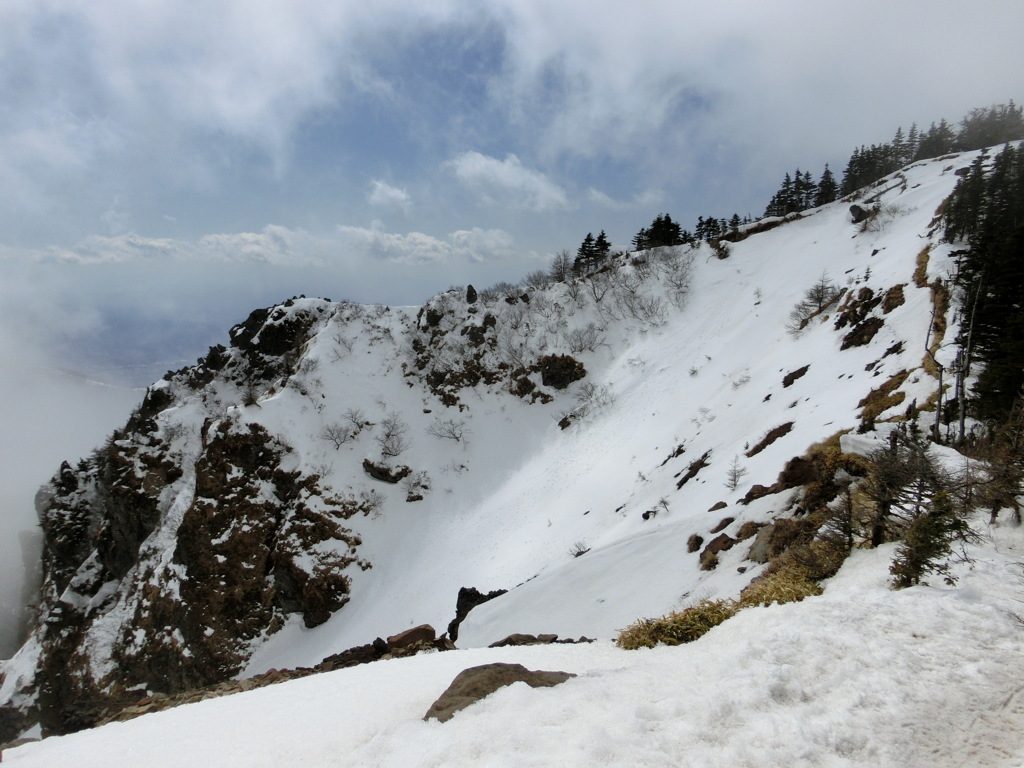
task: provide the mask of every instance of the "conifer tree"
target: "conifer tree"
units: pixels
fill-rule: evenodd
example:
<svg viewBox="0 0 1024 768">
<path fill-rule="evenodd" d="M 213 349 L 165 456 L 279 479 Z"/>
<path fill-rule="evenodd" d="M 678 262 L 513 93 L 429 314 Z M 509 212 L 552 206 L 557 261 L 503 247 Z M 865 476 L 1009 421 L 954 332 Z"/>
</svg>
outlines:
<svg viewBox="0 0 1024 768">
<path fill-rule="evenodd" d="M 838 188 L 834 176 L 826 163 L 822 176 L 818 183 L 814 203 L 815 207 L 830 203 L 837 199 L 838 193 Z"/>
</svg>

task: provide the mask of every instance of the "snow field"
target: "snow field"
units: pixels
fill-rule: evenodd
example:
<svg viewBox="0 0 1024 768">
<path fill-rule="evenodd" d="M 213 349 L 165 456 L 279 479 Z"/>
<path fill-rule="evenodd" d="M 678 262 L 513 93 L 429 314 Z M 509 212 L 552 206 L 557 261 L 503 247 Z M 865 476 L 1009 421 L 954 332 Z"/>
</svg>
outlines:
<svg viewBox="0 0 1024 768">
<path fill-rule="evenodd" d="M 158 768 L 201 763 L 222 766 L 330 765 L 335 766 L 709 766 L 1006 766 L 1019 765 L 1024 752 L 1024 675 L 1018 662 L 1024 649 L 1024 628 L 1009 612 L 1019 601 L 1021 570 L 1015 559 L 1024 548 L 1020 529 L 996 529 L 986 545 L 974 549 L 975 564 L 959 566 L 956 588 L 919 586 L 895 594 L 886 588 L 892 546 L 856 552 L 820 596 L 795 604 L 747 609 L 688 646 L 622 652 L 610 643 L 463 650 L 374 663 L 186 706 L 6 751 L 4 765 L 90 768 L 142 765 Z M 442 724 L 419 719 L 461 669 L 495 661 L 522 663 L 529 668 L 571 671 L 580 676 L 552 689 L 532 689 L 520 683 L 501 690 Z"/>
</svg>

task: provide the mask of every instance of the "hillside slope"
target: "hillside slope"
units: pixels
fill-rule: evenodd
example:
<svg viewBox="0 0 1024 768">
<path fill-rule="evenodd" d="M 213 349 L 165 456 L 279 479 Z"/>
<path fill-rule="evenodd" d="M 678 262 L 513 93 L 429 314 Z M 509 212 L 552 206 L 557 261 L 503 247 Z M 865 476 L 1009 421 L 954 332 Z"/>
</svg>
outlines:
<svg viewBox="0 0 1024 768">
<path fill-rule="evenodd" d="M 858 203 L 875 211 L 865 224 L 851 224 L 848 201 L 757 226 L 722 251 L 707 246 L 631 254 L 583 279 L 470 300 L 462 289 L 441 294 L 422 308 L 372 307 L 301 298 L 256 313 L 231 331 L 231 344 L 155 384 L 125 428 L 89 461 L 61 468 L 41 502 L 46 576 L 38 625 L 30 640 L 4 668 L 5 738 L 38 716 L 49 732 L 93 725 L 104 711 L 154 692 L 176 692 L 278 667 L 309 666 L 334 653 L 422 623 L 447 628 L 461 587 L 509 591 L 473 610 L 458 630 L 459 647 L 484 646 L 514 631 L 606 638 L 638 616 L 657 615 L 696 597 L 735 596 L 764 566 L 746 558 L 756 526 L 801 513 L 797 481 L 779 474 L 813 443 L 934 405 L 937 382 L 925 367 L 926 347 L 952 355 L 938 344 L 955 311 L 936 284 L 951 268 L 950 247 L 941 243 L 935 214 L 973 154 L 916 164 L 864 191 Z M 796 333 L 787 330 L 792 309 L 825 273 L 845 294 Z"/>
</svg>

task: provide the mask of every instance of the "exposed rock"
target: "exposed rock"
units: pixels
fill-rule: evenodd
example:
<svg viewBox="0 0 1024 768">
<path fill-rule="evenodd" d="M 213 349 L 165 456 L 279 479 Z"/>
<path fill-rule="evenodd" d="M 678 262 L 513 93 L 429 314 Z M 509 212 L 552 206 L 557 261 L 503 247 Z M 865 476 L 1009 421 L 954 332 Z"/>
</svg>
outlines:
<svg viewBox="0 0 1024 768">
<path fill-rule="evenodd" d="M 518 646 L 555 643 L 558 639 L 558 634 L 542 634 L 537 636 L 530 634 L 518 633 L 514 633 L 488 646 L 492 648 L 511 646 Z"/>
<path fill-rule="evenodd" d="M 717 511 L 728 507 L 728 503 L 723 501 L 719 501 L 709 508 L 709 512 Z"/>
<path fill-rule="evenodd" d="M 871 217 L 872 213 L 871 209 L 867 209 L 857 204 L 850 205 L 850 213 L 854 224 L 860 223 Z"/>
<path fill-rule="evenodd" d="M 30 718 L 27 714 L 12 707 L 5 706 L 0 708 L 0 747 L 11 746 L 11 742 L 19 737 L 31 724 Z"/>
<path fill-rule="evenodd" d="M 797 380 L 806 374 L 810 366 L 806 365 L 785 375 L 783 379 L 783 385 L 786 389 Z"/>
<path fill-rule="evenodd" d="M 884 319 L 876 317 L 870 317 L 856 325 L 845 335 L 841 343 L 840 349 L 843 350 L 857 346 L 863 346 L 869 343 L 884 325 Z"/>
<path fill-rule="evenodd" d="M 701 570 L 712 570 L 718 563 L 717 553 L 730 549 L 738 541 L 723 533 L 708 543 L 700 556 Z"/>
<path fill-rule="evenodd" d="M 691 553 L 697 552 L 704 543 L 703 537 L 697 534 L 692 534 L 689 538 L 687 544 L 687 550 Z"/>
<path fill-rule="evenodd" d="M 516 682 L 523 682 L 532 687 L 551 687 L 562 683 L 576 675 L 558 671 L 532 671 L 519 664 L 494 663 L 466 669 L 457 675 L 449 687 L 431 706 L 425 715 L 423 720 L 436 719 L 444 723 L 451 719 L 455 713 L 486 697 L 498 689 Z"/>
<path fill-rule="evenodd" d="M 677 484 L 677 489 L 681 489 L 686 483 L 698 474 L 700 470 L 708 466 L 711 453 L 709 449 L 702 456 L 690 463 L 686 471 Z"/>
<path fill-rule="evenodd" d="M 715 526 L 709 532 L 713 534 L 719 533 L 731 524 L 736 519 L 733 517 L 725 517 Z"/>
<path fill-rule="evenodd" d="M 401 466 L 393 469 L 385 465 L 377 464 L 367 458 L 362 463 L 363 469 L 366 474 L 374 479 L 391 484 L 395 484 L 406 477 L 412 474 L 412 470 L 407 466 Z"/>
<path fill-rule="evenodd" d="M 570 384 L 585 377 L 586 371 L 582 363 L 569 355 L 544 355 L 538 362 L 542 379 L 542 384 L 559 390 L 567 388 Z"/>
<path fill-rule="evenodd" d="M 769 487 L 759 484 L 754 484 L 744 497 L 738 502 L 741 504 L 746 505 L 757 499 L 778 492 L 782 489 L 777 489 L 773 486 Z"/>
<path fill-rule="evenodd" d="M 769 546 L 772 530 L 772 526 L 765 526 L 759 530 L 755 537 L 747 556 L 748 559 L 758 563 L 767 563 L 770 558 L 769 553 Z"/>
<path fill-rule="evenodd" d="M 458 639 L 459 626 L 473 608 L 506 593 L 507 590 L 495 590 L 485 594 L 472 587 L 464 587 L 459 590 L 456 607 L 456 616 L 448 626 L 448 636 L 454 641 Z"/>
<path fill-rule="evenodd" d="M 387 645 L 392 650 L 405 648 L 416 643 L 433 643 L 436 638 L 436 631 L 430 624 L 423 624 L 387 638 Z"/>
<path fill-rule="evenodd" d="M 737 541 L 744 541 L 757 534 L 764 524 L 751 521 L 744 522 L 737 533 Z"/>
</svg>

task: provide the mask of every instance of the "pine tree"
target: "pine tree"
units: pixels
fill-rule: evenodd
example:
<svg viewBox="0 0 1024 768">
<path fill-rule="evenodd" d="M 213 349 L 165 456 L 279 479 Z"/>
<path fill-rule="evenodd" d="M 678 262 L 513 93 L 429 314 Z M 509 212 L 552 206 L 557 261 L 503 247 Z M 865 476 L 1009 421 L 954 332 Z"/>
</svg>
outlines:
<svg viewBox="0 0 1024 768">
<path fill-rule="evenodd" d="M 587 271 L 594 262 L 596 254 L 596 244 L 592 233 L 588 233 L 578 249 L 576 258 L 574 264 L 574 271 L 578 274 Z"/>
<path fill-rule="evenodd" d="M 610 252 L 611 245 L 607 238 L 604 230 L 601 230 L 594 243 L 594 256 L 595 260 L 602 260 L 606 258 Z"/>
<path fill-rule="evenodd" d="M 814 203 L 815 207 L 830 203 L 837 199 L 838 195 L 838 188 L 834 176 L 830 170 L 828 164 L 826 164 L 820 180 L 818 183 Z"/>
</svg>

